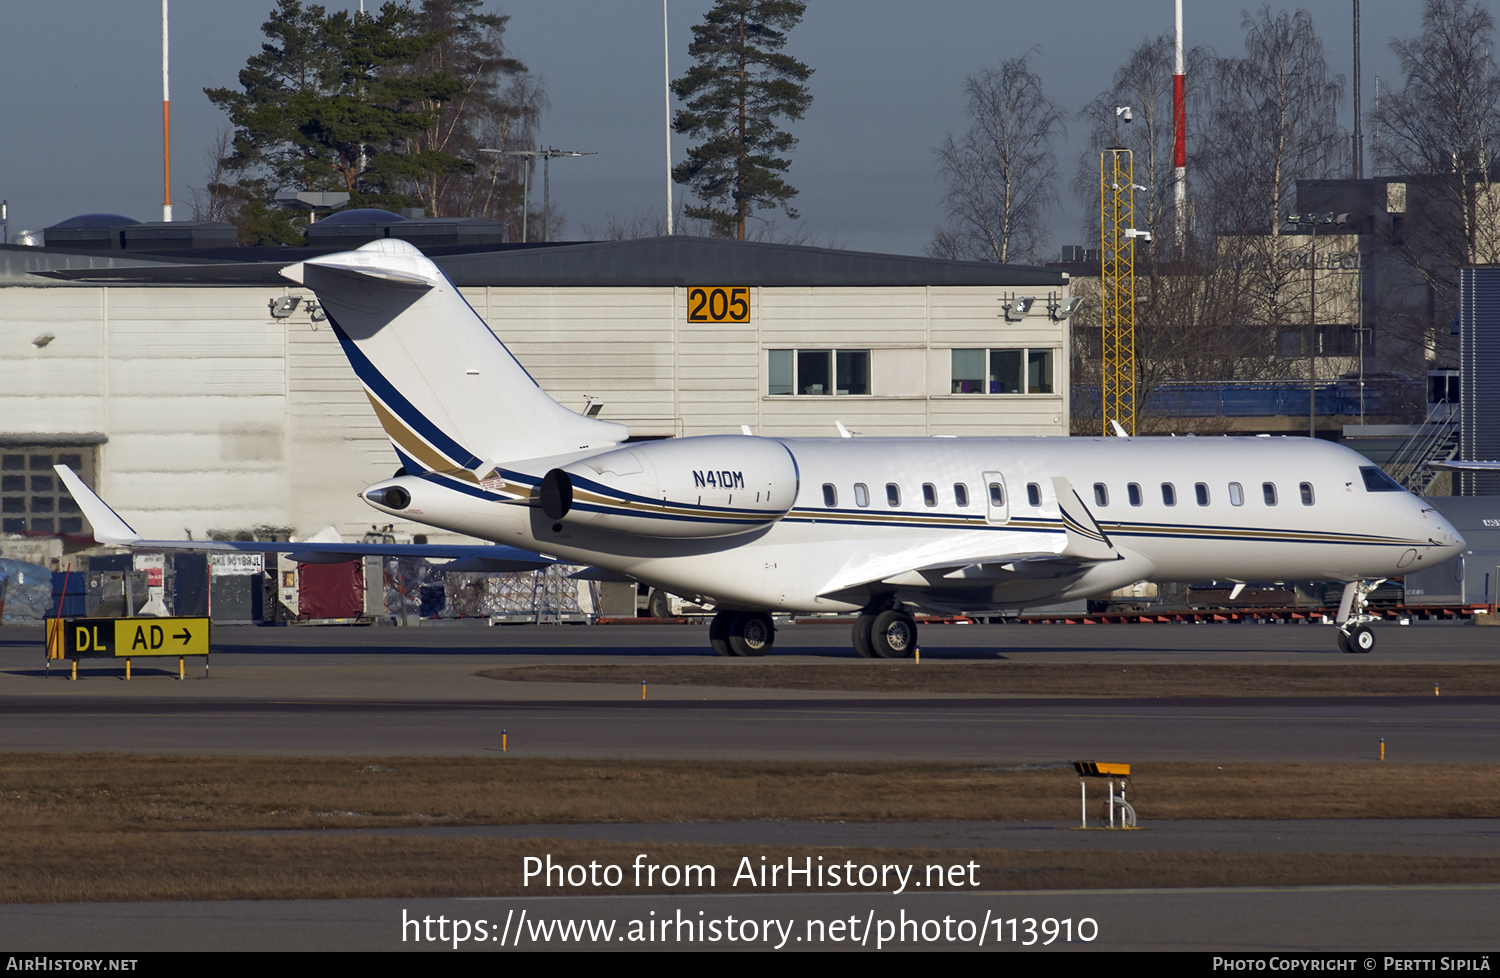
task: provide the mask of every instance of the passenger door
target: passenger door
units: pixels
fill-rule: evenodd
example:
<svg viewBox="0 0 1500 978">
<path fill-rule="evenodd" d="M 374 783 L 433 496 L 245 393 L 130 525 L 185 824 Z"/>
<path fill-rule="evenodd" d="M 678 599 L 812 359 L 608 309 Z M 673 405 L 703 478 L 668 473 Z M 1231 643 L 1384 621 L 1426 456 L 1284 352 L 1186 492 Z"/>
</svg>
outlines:
<svg viewBox="0 0 1500 978">
<path fill-rule="evenodd" d="M 985 501 L 987 522 L 994 524 L 1003 524 L 1009 521 L 1009 496 L 1003 474 L 999 472 L 991 471 L 983 473 L 983 490 Z"/>
</svg>

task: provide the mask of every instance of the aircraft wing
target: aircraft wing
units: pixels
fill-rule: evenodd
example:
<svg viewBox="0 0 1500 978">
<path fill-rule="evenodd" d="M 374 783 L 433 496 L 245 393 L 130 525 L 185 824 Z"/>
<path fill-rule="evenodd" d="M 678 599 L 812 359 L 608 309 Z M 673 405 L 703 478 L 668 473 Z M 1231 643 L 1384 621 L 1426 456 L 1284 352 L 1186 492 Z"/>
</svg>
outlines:
<svg viewBox="0 0 1500 978">
<path fill-rule="evenodd" d="M 1431 461 L 1426 464 L 1428 468 L 1439 471 L 1472 472 L 1491 472 L 1500 471 L 1500 461 L 1472 461 L 1455 460 L 1451 461 Z"/>
<path fill-rule="evenodd" d="M 54 470 L 69 490 L 94 529 L 97 542 L 139 549 L 182 549 L 208 551 L 243 551 L 288 553 L 293 560 L 304 563 L 340 563 L 366 556 L 454 558 L 446 570 L 495 572 L 533 570 L 558 562 L 515 547 L 496 545 L 386 544 L 303 541 L 299 542 L 156 540 L 143 538 L 68 467 L 55 464 Z"/>
<path fill-rule="evenodd" d="M 1041 580 L 1077 576 L 1093 565 L 1119 560 L 1122 556 L 1065 477 L 1054 477 L 1053 482 L 1059 506 L 1059 529 L 1039 535 L 1034 533 L 1016 539 L 1024 541 L 1025 549 L 972 552 L 933 552 L 930 548 L 892 559 L 903 565 L 897 566 L 863 566 L 835 580 L 822 596 L 878 584 L 906 587 L 954 587 L 969 582 L 1023 579 Z M 1056 549 L 1038 550 L 1037 543 L 1050 544 Z"/>
</svg>

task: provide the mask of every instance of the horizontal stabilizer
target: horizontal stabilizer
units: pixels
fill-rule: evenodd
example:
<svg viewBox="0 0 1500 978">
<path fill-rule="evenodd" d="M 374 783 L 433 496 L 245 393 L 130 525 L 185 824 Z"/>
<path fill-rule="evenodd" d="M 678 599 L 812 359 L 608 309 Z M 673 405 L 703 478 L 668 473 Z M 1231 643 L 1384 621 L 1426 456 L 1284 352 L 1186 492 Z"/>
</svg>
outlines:
<svg viewBox="0 0 1500 978">
<path fill-rule="evenodd" d="M 1500 461 L 1476 461 L 1453 460 L 1449 461 L 1431 461 L 1426 463 L 1428 468 L 1439 471 L 1468 472 L 1493 472 L 1500 471 Z"/>
<path fill-rule="evenodd" d="M 288 553 L 292 559 L 302 563 L 341 563 L 367 556 L 446 559 L 476 559 L 493 565 L 481 569 L 499 571 L 532 570 L 555 564 L 555 560 L 513 547 L 500 545 L 347 543 L 331 539 L 326 541 L 310 540 L 295 542 L 247 541 L 161 540 L 145 539 L 125 522 L 68 467 L 56 464 L 53 468 L 71 493 L 93 528 L 96 542 L 142 550 L 180 550 L 220 552 Z M 445 569 L 456 570 L 467 569 L 448 565 Z"/>
</svg>

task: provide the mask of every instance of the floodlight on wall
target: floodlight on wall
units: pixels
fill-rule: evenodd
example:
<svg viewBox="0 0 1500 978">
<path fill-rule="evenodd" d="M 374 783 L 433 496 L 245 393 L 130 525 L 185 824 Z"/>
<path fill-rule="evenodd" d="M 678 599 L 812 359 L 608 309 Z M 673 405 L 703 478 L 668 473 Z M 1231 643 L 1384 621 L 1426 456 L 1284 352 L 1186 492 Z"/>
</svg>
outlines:
<svg viewBox="0 0 1500 978">
<path fill-rule="evenodd" d="M 309 299 L 306 303 L 305 307 L 309 314 L 311 321 L 315 323 L 325 321 L 327 317 L 326 312 L 315 299 Z"/>
<path fill-rule="evenodd" d="M 1048 308 L 1054 321 L 1062 322 L 1067 320 L 1075 314 L 1083 301 L 1081 297 L 1072 297 L 1062 302 L 1053 304 Z"/>
<path fill-rule="evenodd" d="M 1020 321 L 1027 315 L 1035 300 L 1031 297 L 1022 297 L 1004 301 L 1004 315 L 1007 321 Z"/>
<path fill-rule="evenodd" d="M 284 296 L 270 300 L 269 304 L 271 315 L 275 318 L 280 319 L 289 318 L 294 312 L 301 301 L 301 296 Z"/>
<path fill-rule="evenodd" d="M 52 332 L 44 332 L 38 336 L 32 341 L 34 346 L 40 349 L 45 347 L 51 343 L 56 337 Z"/>
</svg>

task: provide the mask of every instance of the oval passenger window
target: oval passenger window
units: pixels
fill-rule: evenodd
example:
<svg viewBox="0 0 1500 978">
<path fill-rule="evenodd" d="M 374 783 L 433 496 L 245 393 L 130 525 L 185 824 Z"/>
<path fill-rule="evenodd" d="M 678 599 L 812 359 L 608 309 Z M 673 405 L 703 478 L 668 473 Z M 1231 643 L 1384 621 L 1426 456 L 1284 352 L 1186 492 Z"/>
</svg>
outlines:
<svg viewBox="0 0 1500 978">
<path fill-rule="evenodd" d="M 867 486 L 863 483 L 859 483 L 854 485 L 854 496 L 857 507 L 867 507 L 869 504 L 869 499 Z"/>
<path fill-rule="evenodd" d="M 825 507 L 829 508 L 833 508 L 837 506 L 837 494 L 836 487 L 832 484 L 824 484 L 822 488 Z"/>
<path fill-rule="evenodd" d="M 988 488 L 991 504 L 997 507 L 1004 506 L 1005 502 L 1003 486 L 998 483 L 990 483 Z"/>
<path fill-rule="evenodd" d="M 958 483 L 953 485 L 957 507 L 967 507 L 969 504 L 969 498 L 966 484 Z"/>
</svg>

